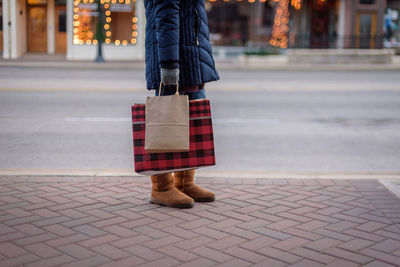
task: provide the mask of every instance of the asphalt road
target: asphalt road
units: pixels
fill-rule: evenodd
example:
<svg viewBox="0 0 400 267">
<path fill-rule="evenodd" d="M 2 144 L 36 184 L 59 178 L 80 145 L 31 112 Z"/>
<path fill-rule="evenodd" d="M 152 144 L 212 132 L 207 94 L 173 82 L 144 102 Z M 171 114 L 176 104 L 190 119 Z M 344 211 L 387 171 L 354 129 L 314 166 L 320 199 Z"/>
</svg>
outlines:
<svg viewBox="0 0 400 267">
<path fill-rule="evenodd" d="M 230 81 L 221 80 L 221 88 L 208 86 L 208 96 L 212 103 L 217 165 L 207 169 L 211 171 L 236 172 L 320 172 L 327 173 L 356 172 L 367 173 L 400 172 L 400 91 L 392 87 L 400 84 L 400 75 L 394 72 L 254 72 L 224 71 L 220 76 Z M 95 169 L 128 170 L 133 169 L 130 114 L 130 104 L 144 101 L 149 92 L 132 87 L 127 91 L 121 86 L 139 81 L 143 72 L 136 72 L 127 77 L 125 71 L 101 71 L 51 70 L 9 68 L 0 70 L 0 88 L 5 89 L 12 84 L 16 90 L 0 90 L 0 170 L 15 169 L 90 170 Z M 251 89 L 229 88 L 229 84 L 251 84 Z M 282 88 L 252 87 L 256 84 L 278 84 Z M 103 90 L 81 90 L 91 84 L 101 85 Z M 306 84 L 323 84 L 318 90 L 307 90 Z M 105 84 L 116 84 L 120 90 L 107 88 Z M 359 87 L 356 83 L 369 84 L 369 89 Z M 75 84 L 69 91 L 62 90 Z M 42 83 L 44 91 L 38 91 Z M 342 87 L 353 83 L 354 87 Z M 332 89 L 329 84 L 337 86 Z"/>
</svg>

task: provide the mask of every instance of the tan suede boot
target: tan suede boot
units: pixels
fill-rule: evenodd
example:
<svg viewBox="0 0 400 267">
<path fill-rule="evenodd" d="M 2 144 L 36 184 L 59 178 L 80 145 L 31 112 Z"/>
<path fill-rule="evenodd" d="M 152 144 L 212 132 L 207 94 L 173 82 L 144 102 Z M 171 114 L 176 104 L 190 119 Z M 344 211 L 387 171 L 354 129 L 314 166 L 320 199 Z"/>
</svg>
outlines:
<svg viewBox="0 0 400 267">
<path fill-rule="evenodd" d="M 174 185 L 174 179 L 172 173 L 163 174 L 151 176 L 152 184 L 152 190 L 151 194 L 150 203 L 168 206 L 178 208 L 192 208 L 194 205 L 194 200 L 188 196 L 177 189 Z"/>
<path fill-rule="evenodd" d="M 199 186 L 194 183 L 194 180 L 195 170 L 188 170 L 186 171 L 174 172 L 175 186 L 177 188 L 184 193 L 194 199 L 194 201 L 201 202 L 211 202 L 215 200 L 215 196 L 213 192 L 206 190 Z"/>
</svg>

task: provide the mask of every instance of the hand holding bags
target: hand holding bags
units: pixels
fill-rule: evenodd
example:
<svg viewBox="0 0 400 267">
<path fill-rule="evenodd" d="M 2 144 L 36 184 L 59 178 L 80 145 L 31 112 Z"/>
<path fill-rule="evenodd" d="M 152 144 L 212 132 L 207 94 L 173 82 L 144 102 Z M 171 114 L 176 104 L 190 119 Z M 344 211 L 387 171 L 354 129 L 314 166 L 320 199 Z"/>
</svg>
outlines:
<svg viewBox="0 0 400 267">
<path fill-rule="evenodd" d="M 186 152 L 152 153 L 147 153 L 144 147 L 145 141 L 145 130 L 146 132 L 145 117 L 146 113 L 144 104 L 136 104 L 132 106 L 132 120 L 134 159 L 135 172 L 145 175 L 155 175 L 168 172 L 192 169 L 202 167 L 215 165 L 214 143 L 213 136 L 213 132 L 211 116 L 210 101 L 206 99 L 189 101 L 189 110 L 190 116 L 189 120 L 190 126 L 189 130 L 190 140 L 190 150 Z"/>
<path fill-rule="evenodd" d="M 162 96 L 148 97 L 146 102 L 145 117 L 146 128 L 145 135 L 145 152 L 150 153 L 179 152 L 189 151 L 189 110 L 188 95 L 178 95 L 178 85 L 175 95 Z M 159 91 L 161 93 L 161 82 Z"/>
</svg>

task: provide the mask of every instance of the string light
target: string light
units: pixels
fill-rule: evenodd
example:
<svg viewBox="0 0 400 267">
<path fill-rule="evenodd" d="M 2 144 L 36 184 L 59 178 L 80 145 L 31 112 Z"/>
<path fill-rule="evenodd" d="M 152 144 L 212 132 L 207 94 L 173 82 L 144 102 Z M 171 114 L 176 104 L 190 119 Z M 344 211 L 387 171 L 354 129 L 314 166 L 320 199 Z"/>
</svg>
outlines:
<svg viewBox="0 0 400 267">
<path fill-rule="evenodd" d="M 292 6 L 297 10 L 301 9 L 301 0 L 291 0 L 291 6 Z"/>
<path fill-rule="evenodd" d="M 272 46 L 287 48 L 288 40 L 287 34 L 289 30 L 288 26 L 290 13 L 288 8 L 289 4 L 297 10 L 301 9 L 302 4 L 302 0 L 247 0 L 249 3 L 273 1 L 274 2 L 278 2 L 274 19 L 274 23 L 272 32 L 272 36 L 269 42 Z M 97 43 L 97 40 L 93 40 L 94 34 L 91 30 L 92 26 L 91 15 L 87 7 L 80 8 L 80 4 L 94 4 L 95 0 L 73 0 L 74 7 L 73 24 L 74 27 L 73 32 L 73 44 L 93 44 Z M 103 6 L 105 11 L 105 21 L 104 28 L 106 31 L 106 37 L 105 41 L 107 44 L 111 44 L 112 28 L 110 24 L 112 20 L 111 16 L 112 12 L 111 5 L 129 5 L 136 2 L 136 0 L 100 0 L 100 2 Z M 132 44 L 136 44 L 137 31 L 138 27 L 137 25 L 138 19 L 134 16 L 132 19 L 132 30 L 130 42 Z M 127 45 L 129 40 L 115 40 L 112 42 L 116 45 Z M 221 0 L 224 2 L 242 2 L 246 0 Z M 327 0 L 319 0 L 320 3 L 325 3 Z M 209 2 L 217 2 L 217 0 L 206 0 Z"/>
<path fill-rule="evenodd" d="M 287 48 L 288 40 L 287 34 L 289 30 L 288 26 L 290 13 L 289 10 L 289 0 L 273 0 L 275 1 L 279 1 L 276 11 L 274 19 L 274 23 L 272 32 L 272 36 L 269 42 L 271 46 L 283 48 Z"/>
<path fill-rule="evenodd" d="M 94 34 L 92 30 L 95 26 L 92 19 L 94 10 L 97 10 L 97 5 L 95 2 L 95 0 L 74 0 L 73 2 L 74 6 L 73 11 L 74 12 L 73 19 L 73 43 L 76 45 L 83 45 L 98 44 L 98 41 L 94 39 Z M 112 8 L 110 11 L 111 5 L 131 5 L 137 1 L 135 0 L 100 0 L 100 2 L 103 6 L 105 15 L 105 21 L 104 26 L 106 38 L 105 41 L 106 44 L 110 44 L 113 42 L 116 46 L 121 44 L 125 46 L 129 44 L 127 43 L 136 44 L 137 30 L 138 26 L 137 25 L 138 20 L 135 15 L 132 19 L 132 26 L 131 39 L 121 40 L 117 40 L 111 41 L 112 31 L 111 21 L 112 21 L 111 15 L 112 13 Z M 96 5 L 95 7 L 91 5 Z"/>
</svg>

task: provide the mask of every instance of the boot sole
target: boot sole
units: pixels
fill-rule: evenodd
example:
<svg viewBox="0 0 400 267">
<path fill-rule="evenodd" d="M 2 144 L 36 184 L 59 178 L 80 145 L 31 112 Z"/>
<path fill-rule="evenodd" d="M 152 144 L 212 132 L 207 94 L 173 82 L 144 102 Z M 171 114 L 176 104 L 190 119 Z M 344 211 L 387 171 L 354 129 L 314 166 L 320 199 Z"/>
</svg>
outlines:
<svg viewBox="0 0 400 267">
<path fill-rule="evenodd" d="M 166 206 L 176 208 L 182 208 L 180 209 L 189 208 L 193 208 L 194 204 L 195 203 L 178 204 L 169 204 L 154 198 L 150 198 L 150 200 L 149 202 L 153 204 L 157 204 L 162 206 Z"/>
<path fill-rule="evenodd" d="M 215 201 L 215 197 L 211 198 L 193 198 L 195 202 L 213 202 Z"/>
</svg>

